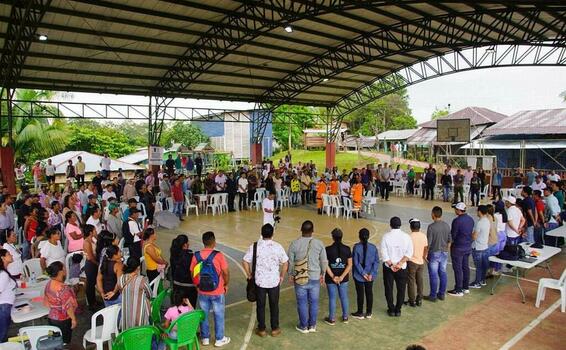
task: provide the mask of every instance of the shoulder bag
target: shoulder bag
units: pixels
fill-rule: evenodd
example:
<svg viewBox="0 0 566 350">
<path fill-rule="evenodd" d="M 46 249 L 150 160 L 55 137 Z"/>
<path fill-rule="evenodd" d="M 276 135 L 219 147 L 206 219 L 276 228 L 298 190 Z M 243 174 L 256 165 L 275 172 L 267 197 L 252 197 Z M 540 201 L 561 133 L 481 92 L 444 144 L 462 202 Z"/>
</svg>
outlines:
<svg viewBox="0 0 566 350">
<path fill-rule="evenodd" d="M 255 242 L 253 246 L 252 269 L 251 277 L 247 282 L 246 290 L 247 300 L 250 302 L 255 302 L 257 299 L 257 292 L 255 280 L 255 275 L 257 259 L 257 242 Z"/>
<path fill-rule="evenodd" d="M 308 269 L 308 261 L 312 239 L 308 243 L 306 254 L 304 258 L 296 261 L 294 265 L 294 283 L 300 285 L 305 285 L 309 282 Z"/>
</svg>

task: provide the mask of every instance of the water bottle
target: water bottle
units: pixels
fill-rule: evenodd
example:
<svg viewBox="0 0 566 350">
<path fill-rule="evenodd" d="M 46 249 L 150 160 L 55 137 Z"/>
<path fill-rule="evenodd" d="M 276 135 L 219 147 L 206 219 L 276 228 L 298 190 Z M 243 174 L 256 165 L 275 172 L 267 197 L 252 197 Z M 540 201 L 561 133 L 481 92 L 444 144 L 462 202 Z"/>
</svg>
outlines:
<svg viewBox="0 0 566 350">
<path fill-rule="evenodd" d="M 35 284 L 36 282 L 36 277 L 35 272 L 32 272 L 31 277 L 31 281 L 30 279 L 31 284 Z"/>
</svg>

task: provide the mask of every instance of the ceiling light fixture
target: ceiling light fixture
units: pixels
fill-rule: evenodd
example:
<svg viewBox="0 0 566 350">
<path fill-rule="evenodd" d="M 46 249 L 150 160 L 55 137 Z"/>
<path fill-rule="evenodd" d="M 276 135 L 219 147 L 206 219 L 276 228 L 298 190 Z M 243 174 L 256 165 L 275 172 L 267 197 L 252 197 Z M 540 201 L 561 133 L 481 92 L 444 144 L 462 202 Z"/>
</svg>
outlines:
<svg viewBox="0 0 566 350">
<path fill-rule="evenodd" d="M 41 41 L 47 41 L 48 37 L 47 35 L 41 34 L 39 36 L 38 34 L 38 39 Z"/>
<path fill-rule="evenodd" d="M 327 82 L 329 79 L 330 78 L 323 78 L 323 82 Z"/>
<path fill-rule="evenodd" d="M 287 33 L 291 33 L 293 32 L 293 28 L 289 25 L 285 25 L 284 29 Z"/>
</svg>

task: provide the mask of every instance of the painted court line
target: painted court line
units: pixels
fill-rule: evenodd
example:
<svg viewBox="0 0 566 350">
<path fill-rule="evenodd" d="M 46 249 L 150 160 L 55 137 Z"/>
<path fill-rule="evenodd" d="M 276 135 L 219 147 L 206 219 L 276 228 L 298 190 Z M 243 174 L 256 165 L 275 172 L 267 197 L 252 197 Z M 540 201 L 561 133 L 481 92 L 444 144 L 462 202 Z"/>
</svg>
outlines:
<svg viewBox="0 0 566 350">
<path fill-rule="evenodd" d="M 532 321 L 524 328 L 506 343 L 499 350 L 508 350 L 519 342 L 523 338 L 532 330 L 537 326 L 545 319 L 556 310 L 557 310 L 561 302 L 559 298 L 555 303 L 542 313 L 538 317 Z"/>
</svg>

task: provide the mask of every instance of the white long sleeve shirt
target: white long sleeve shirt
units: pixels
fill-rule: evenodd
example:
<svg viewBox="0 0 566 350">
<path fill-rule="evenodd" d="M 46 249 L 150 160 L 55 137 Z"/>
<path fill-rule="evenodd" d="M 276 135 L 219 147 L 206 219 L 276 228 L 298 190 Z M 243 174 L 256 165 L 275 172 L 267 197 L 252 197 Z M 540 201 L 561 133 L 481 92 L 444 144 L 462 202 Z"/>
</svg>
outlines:
<svg viewBox="0 0 566 350">
<path fill-rule="evenodd" d="M 393 229 L 384 235 L 381 244 L 382 262 L 391 261 L 394 265 L 398 263 L 406 256 L 409 260 L 413 255 L 413 246 L 412 241 L 409 235 L 400 229 Z M 407 265 L 406 261 L 401 267 L 405 269 Z"/>
</svg>

